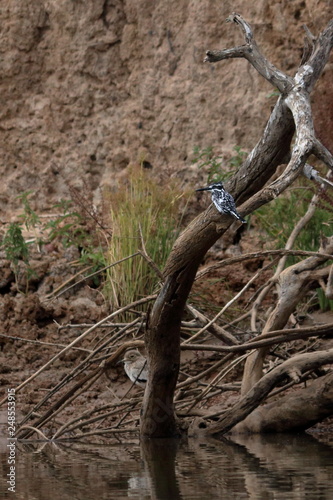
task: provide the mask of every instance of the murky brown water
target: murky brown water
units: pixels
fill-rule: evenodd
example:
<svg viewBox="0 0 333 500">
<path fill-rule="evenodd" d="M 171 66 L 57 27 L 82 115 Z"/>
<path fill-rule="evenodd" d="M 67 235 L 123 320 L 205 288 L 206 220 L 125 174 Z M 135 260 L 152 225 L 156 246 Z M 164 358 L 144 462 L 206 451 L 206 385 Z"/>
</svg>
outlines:
<svg viewBox="0 0 333 500">
<path fill-rule="evenodd" d="M 9 453 L 8 440 L 3 439 L 0 444 L 0 498 L 14 498 L 18 500 L 42 500 L 59 499 L 63 500 L 124 499 L 192 500 L 233 499 L 333 500 L 333 443 L 323 444 L 310 436 L 279 435 L 266 437 L 256 436 L 239 437 L 236 442 L 207 442 L 192 440 L 186 443 L 170 440 L 161 440 L 141 444 L 136 441 L 114 446 L 87 445 L 82 443 L 44 444 L 16 444 L 15 455 L 15 493 L 8 491 L 7 476 L 9 469 L 8 461 Z"/>
</svg>

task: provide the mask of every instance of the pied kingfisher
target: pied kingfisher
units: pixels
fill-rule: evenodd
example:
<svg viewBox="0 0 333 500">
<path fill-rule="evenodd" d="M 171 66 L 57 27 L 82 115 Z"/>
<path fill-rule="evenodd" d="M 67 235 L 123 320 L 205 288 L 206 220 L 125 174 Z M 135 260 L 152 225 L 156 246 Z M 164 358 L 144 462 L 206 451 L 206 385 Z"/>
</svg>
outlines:
<svg viewBox="0 0 333 500">
<path fill-rule="evenodd" d="M 215 206 L 220 213 L 225 214 L 229 214 L 239 220 L 243 223 L 246 223 L 246 220 L 240 216 L 240 215 L 237 211 L 235 203 L 232 195 L 227 192 L 224 188 L 222 182 L 218 182 L 210 185 L 206 187 L 197 189 L 196 191 L 211 191 L 212 200 Z"/>
</svg>

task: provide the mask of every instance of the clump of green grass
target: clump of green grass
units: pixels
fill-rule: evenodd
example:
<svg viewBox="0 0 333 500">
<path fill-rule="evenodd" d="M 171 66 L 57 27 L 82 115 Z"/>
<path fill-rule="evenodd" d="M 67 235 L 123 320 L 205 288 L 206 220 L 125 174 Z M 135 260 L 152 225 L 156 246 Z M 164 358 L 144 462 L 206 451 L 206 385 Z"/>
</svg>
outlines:
<svg viewBox="0 0 333 500">
<path fill-rule="evenodd" d="M 123 185 L 110 197 L 112 238 L 109 243 L 107 259 L 109 263 L 114 263 L 128 256 L 132 255 L 143 248 L 156 265 L 162 270 L 173 245 L 179 233 L 181 222 L 180 208 L 185 198 L 184 193 L 170 183 L 168 186 L 161 186 L 155 182 L 149 173 L 138 167 L 137 169 L 133 169 L 127 182 Z M 159 278 L 153 268 L 146 259 L 139 255 L 125 261 L 111 268 L 108 272 L 107 290 L 114 306 L 118 307 L 132 302 L 156 291 Z"/>
</svg>

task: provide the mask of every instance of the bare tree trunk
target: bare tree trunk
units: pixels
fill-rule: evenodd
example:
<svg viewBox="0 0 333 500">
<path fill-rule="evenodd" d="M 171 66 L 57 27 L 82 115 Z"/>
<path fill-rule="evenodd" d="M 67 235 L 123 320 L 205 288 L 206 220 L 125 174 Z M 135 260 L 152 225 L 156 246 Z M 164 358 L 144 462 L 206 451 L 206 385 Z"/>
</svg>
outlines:
<svg viewBox="0 0 333 500">
<path fill-rule="evenodd" d="M 229 18 L 241 27 L 246 43 L 240 47 L 219 51 L 207 51 L 206 62 L 212 62 L 235 57 L 244 57 L 258 70 L 260 74 L 280 90 L 281 95 L 266 126 L 263 136 L 248 157 L 246 161 L 226 186 L 236 200 L 244 203 L 238 210 L 244 216 L 275 198 L 282 192 L 301 174 L 308 156 L 313 153 L 333 168 L 333 158 L 314 136 L 309 98 L 309 94 L 320 75 L 327 61 L 333 42 L 333 22 L 331 22 L 312 46 L 312 51 L 305 64 L 301 66 L 294 79 L 281 72 L 265 59 L 256 45 L 250 26 L 236 13 Z M 164 271 L 165 282 L 152 310 L 146 334 L 146 342 L 148 358 L 149 378 L 144 398 L 141 425 L 141 434 L 145 437 L 170 437 L 179 434 L 173 407 L 173 397 L 179 369 L 180 349 L 180 326 L 182 314 L 199 265 L 206 252 L 226 230 L 233 221 L 229 215 L 220 215 L 212 205 L 203 213 L 199 215 L 185 230 L 176 242 L 171 252 Z M 270 184 L 266 185 L 279 164 L 288 161 L 291 139 L 296 128 L 295 144 L 287 167 L 280 177 Z"/>
</svg>

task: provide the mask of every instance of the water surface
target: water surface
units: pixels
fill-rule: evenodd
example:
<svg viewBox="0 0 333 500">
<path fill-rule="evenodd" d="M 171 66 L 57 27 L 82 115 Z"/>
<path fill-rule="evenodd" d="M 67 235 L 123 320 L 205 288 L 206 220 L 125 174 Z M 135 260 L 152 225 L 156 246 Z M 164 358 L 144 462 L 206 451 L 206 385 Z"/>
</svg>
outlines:
<svg viewBox="0 0 333 500">
<path fill-rule="evenodd" d="M 230 499 L 333 500 L 333 443 L 324 444 L 309 435 L 281 435 L 270 436 L 250 436 L 238 437 L 237 441 L 191 440 L 184 442 L 173 440 L 157 440 L 140 443 L 134 439 L 118 445 L 98 445 L 79 443 L 16 443 L 15 493 L 8 491 L 6 481 L 8 470 L 8 450 L 6 439 L 2 439 L 0 450 L 0 498 L 14 498 L 18 500 L 41 500 L 60 499 L 65 500 L 124 499 L 193 500 Z"/>
</svg>

